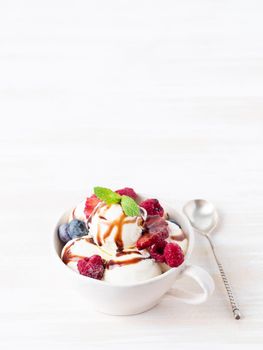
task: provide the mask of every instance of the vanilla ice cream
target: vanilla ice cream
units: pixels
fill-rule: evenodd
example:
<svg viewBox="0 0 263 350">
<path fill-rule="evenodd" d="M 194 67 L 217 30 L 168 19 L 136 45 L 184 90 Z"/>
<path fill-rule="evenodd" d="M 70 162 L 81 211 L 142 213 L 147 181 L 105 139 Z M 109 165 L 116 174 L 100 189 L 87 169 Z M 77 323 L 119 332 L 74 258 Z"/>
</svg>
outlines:
<svg viewBox="0 0 263 350">
<path fill-rule="evenodd" d="M 104 273 L 104 280 L 110 283 L 115 284 L 130 284 L 135 283 L 149 279 L 159 275 L 162 273 L 160 266 L 152 259 L 150 257 L 148 251 L 138 251 L 134 250 L 134 252 L 130 254 L 120 255 L 122 256 L 117 256 L 112 260 L 108 261 L 107 266 Z"/>
<path fill-rule="evenodd" d="M 107 282 L 117 284 L 130 284 L 154 277 L 162 273 L 160 266 L 151 258 L 148 250 L 138 250 L 135 245 L 142 233 L 143 218 L 141 216 L 135 217 L 129 217 L 124 214 L 121 205 L 117 204 L 107 205 L 101 202 L 94 211 L 89 221 L 89 235 L 69 241 L 62 250 L 61 258 L 66 265 L 77 272 L 78 270 L 77 264 L 80 259 L 94 255 L 100 255 L 106 262 L 106 266 L 103 279 Z M 80 214 L 84 210 L 80 204 L 73 212 L 72 217 L 76 218 L 76 214 Z"/>
<path fill-rule="evenodd" d="M 147 215 L 146 211 L 140 207 L 141 215 L 132 217 L 125 215 L 121 205 L 117 204 L 108 205 L 104 202 L 100 202 L 94 209 L 88 220 L 87 219 L 84 212 L 85 206 L 85 201 L 83 201 L 72 211 L 69 217 L 69 221 L 76 219 L 84 221 L 89 231 L 88 235 L 83 236 L 79 238 L 71 239 L 64 247 L 61 254 L 61 258 L 66 265 L 74 271 L 79 272 L 78 265 L 78 261 L 98 254 L 103 260 L 104 269 L 103 280 L 110 283 L 127 285 L 150 279 L 161 274 L 171 268 L 167 264 L 158 262 L 152 257 L 147 249 L 138 249 L 135 245 L 143 233 L 143 225 Z M 188 247 L 188 240 L 186 235 L 176 223 L 166 220 L 169 235 L 165 242 L 170 243 L 177 243 L 182 249 L 185 255 Z"/>
<path fill-rule="evenodd" d="M 142 226 L 143 220 L 141 216 L 135 217 L 127 217 L 124 213 L 120 204 L 107 205 L 101 202 L 98 206 L 91 218 L 89 224 L 89 232 L 94 241 L 97 245 L 101 247 L 108 252 L 114 252 L 118 250 L 134 248 L 136 246 L 136 242 L 140 237 L 142 233 Z"/>
<path fill-rule="evenodd" d="M 107 282 L 115 284 L 130 284 L 154 277 L 161 274 L 161 269 L 157 263 L 152 258 L 151 260 L 149 253 L 145 250 L 139 252 L 136 248 L 132 250 L 128 250 L 111 255 L 107 253 L 93 242 L 93 239 L 88 236 L 83 236 L 83 237 L 71 240 L 63 248 L 61 256 L 64 263 L 74 271 L 78 272 L 77 264 L 80 259 L 94 255 L 99 255 L 106 261 L 107 261 L 103 279 Z"/>
</svg>

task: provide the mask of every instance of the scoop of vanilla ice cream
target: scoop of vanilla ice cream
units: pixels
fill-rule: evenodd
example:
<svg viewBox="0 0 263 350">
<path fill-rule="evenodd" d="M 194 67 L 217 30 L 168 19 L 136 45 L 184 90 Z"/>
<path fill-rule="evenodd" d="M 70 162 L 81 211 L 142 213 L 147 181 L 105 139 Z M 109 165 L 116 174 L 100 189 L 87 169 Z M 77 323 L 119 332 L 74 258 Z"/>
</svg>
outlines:
<svg viewBox="0 0 263 350">
<path fill-rule="evenodd" d="M 79 273 L 77 264 L 80 259 L 94 255 L 99 255 L 106 261 L 107 261 L 103 279 L 104 280 L 110 283 L 127 285 L 128 284 L 136 283 L 160 275 L 162 272 L 160 266 L 154 260 L 149 258 L 149 254 L 146 250 L 138 251 L 137 249 L 129 250 L 112 255 L 108 254 L 101 248 L 92 242 L 91 236 L 84 236 L 80 238 L 73 239 L 66 244 L 63 249 L 61 254 L 61 258 L 68 267 Z"/>
<path fill-rule="evenodd" d="M 77 264 L 79 260 L 86 257 L 90 257 L 93 255 L 100 255 L 103 259 L 108 260 L 112 257 L 100 249 L 96 244 L 92 243 L 92 239 L 88 236 L 83 236 L 83 237 L 70 240 L 64 247 L 61 254 L 61 258 L 66 265 L 75 271 L 78 272 Z"/>
<path fill-rule="evenodd" d="M 142 217 L 127 217 L 124 213 L 120 204 L 115 204 L 109 205 L 101 204 L 97 209 L 94 214 L 93 214 L 89 223 L 89 233 L 93 238 L 95 243 L 102 247 L 105 251 L 110 252 L 114 252 L 118 249 L 127 249 L 132 248 L 136 246 L 136 242 L 142 234 Z"/>
<path fill-rule="evenodd" d="M 85 206 L 85 200 L 83 200 L 72 210 L 68 218 L 68 223 L 75 219 L 77 219 L 86 222 L 86 216 L 84 212 Z"/>
<path fill-rule="evenodd" d="M 160 266 L 154 260 L 149 258 L 149 253 L 145 251 L 144 253 L 141 251 L 139 252 L 135 250 L 134 253 L 114 258 L 113 265 L 106 268 L 104 272 L 104 280 L 112 284 L 119 284 L 126 285 L 140 282 L 152 278 L 161 274 L 162 272 Z"/>
</svg>

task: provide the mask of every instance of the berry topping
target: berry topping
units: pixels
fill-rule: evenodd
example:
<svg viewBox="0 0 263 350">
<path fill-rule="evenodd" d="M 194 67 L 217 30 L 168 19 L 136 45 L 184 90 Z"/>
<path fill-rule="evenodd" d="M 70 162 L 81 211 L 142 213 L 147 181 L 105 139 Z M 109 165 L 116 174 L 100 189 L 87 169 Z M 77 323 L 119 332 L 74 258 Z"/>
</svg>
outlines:
<svg viewBox="0 0 263 350">
<path fill-rule="evenodd" d="M 136 245 L 139 250 L 147 248 L 151 246 L 159 241 L 159 239 L 158 235 L 154 234 L 146 233 L 147 234 L 143 234 L 137 241 Z"/>
<path fill-rule="evenodd" d="M 144 249 L 149 247 L 154 244 L 164 240 L 168 237 L 169 233 L 168 232 L 168 225 L 166 221 L 164 219 L 159 216 L 148 216 L 144 224 L 144 234 L 138 239 L 137 244 L 136 243 L 138 249 Z"/>
<path fill-rule="evenodd" d="M 87 220 L 91 214 L 92 213 L 94 209 L 100 201 L 100 200 L 94 193 L 92 196 L 87 198 L 86 200 L 84 212 L 86 216 Z"/>
<path fill-rule="evenodd" d="M 77 219 L 73 220 L 68 224 L 67 232 L 71 239 L 81 237 L 88 234 L 88 231 L 86 226 L 84 222 L 79 220 L 75 220 Z"/>
<path fill-rule="evenodd" d="M 177 267 L 181 265 L 184 261 L 184 254 L 181 248 L 178 244 L 171 243 L 167 243 L 164 249 L 165 263 L 171 267 Z"/>
<path fill-rule="evenodd" d="M 86 257 L 78 261 L 77 266 L 80 274 L 84 275 L 88 277 L 101 280 L 103 278 L 104 270 L 104 266 L 102 258 L 98 255 L 94 255 L 90 257 L 91 258 Z"/>
<path fill-rule="evenodd" d="M 157 199 L 148 199 L 140 203 L 140 207 L 144 208 L 147 212 L 148 215 L 158 215 L 162 217 L 164 214 L 164 210 Z"/>
<path fill-rule="evenodd" d="M 144 224 L 144 232 L 150 232 L 148 233 L 158 234 L 162 239 L 166 239 L 169 235 L 168 230 L 168 224 L 165 219 L 162 218 L 162 217 L 155 215 L 157 216 L 148 216 Z"/>
<path fill-rule="evenodd" d="M 67 243 L 70 239 L 71 241 L 71 238 L 68 233 L 68 226 L 70 226 L 66 223 L 65 223 L 61 225 L 60 225 L 58 229 L 58 234 L 59 238 L 62 242 Z"/>
<path fill-rule="evenodd" d="M 162 240 L 157 243 L 153 244 L 149 249 L 150 256 L 158 262 L 162 263 L 165 262 L 164 249 L 167 244 L 168 243 L 164 240 Z"/>
<path fill-rule="evenodd" d="M 132 188 L 125 187 L 125 188 L 115 191 L 117 193 L 121 195 L 125 195 L 130 197 L 134 199 L 138 198 L 137 197 L 137 194 L 135 192 Z"/>
</svg>

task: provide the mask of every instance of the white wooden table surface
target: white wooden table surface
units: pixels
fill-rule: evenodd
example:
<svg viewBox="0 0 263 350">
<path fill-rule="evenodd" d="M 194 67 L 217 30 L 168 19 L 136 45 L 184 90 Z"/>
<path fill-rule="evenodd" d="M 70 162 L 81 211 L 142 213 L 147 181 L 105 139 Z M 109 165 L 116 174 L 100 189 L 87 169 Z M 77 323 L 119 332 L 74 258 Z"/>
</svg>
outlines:
<svg viewBox="0 0 263 350">
<path fill-rule="evenodd" d="M 58 1 L 2 1 L 0 5 L 0 223 L 1 249 L 0 262 L 0 349 L 132 349 L 136 348 L 171 349 L 190 347 L 215 348 L 231 344 L 239 348 L 252 344 L 256 347 L 263 343 L 263 258 L 262 254 L 263 234 L 263 8 L 262 1 Z M 219 252 L 235 291 L 244 317 L 239 321 L 233 321 L 224 289 L 206 242 L 198 237 L 192 261 L 207 269 L 216 281 L 216 291 L 207 303 L 197 306 L 179 304 L 168 296 L 155 308 L 143 314 L 130 317 L 115 317 L 91 312 L 75 292 L 72 285 L 64 286 L 54 272 L 50 251 L 50 240 L 53 226 L 62 211 L 83 198 L 95 184 L 115 188 L 127 186 L 172 200 L 177 208 L 193 197 L 203 197 L 212 200 L 219 209 L 222 223 L 215 237 Z"/>
</svg>

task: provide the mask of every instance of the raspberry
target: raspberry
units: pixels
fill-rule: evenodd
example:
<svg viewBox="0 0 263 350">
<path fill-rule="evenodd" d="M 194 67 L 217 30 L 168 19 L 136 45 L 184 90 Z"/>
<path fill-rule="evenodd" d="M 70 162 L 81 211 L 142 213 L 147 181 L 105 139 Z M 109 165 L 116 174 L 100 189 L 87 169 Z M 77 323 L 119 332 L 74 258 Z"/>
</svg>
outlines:
<svg viewBox="0 0 263 350">
<path fill-rule="evenodd" d="M 84 212 L 86 216 L 87 220 L 88 219 L 94 209 L 100 201 L 100 200 L 94 193 L 92 196 L 87 198 L 86 200 Z"/>
<path fill-rule="evenodd" d="M 144 208 L 147 212 L 148 215 L 158 215 L 162 217 L 164 214 L 164 210 L 157 199 L 148 199 L 140 203 L 140 207 Z"/>
<path fill-rule="evenodd" d="M 94 255 L 90 257 L 91 258 L 86 257 L 78 261 L 77 266 L 80 274 L 84 275 L 88 277 L 101 280 L 103 276 L 104 272 L 104 266 L 102 258 L 98 255 Z"/>
<path fill-rule="evenodd" d="M 122 189 L 120 189 L 116 191 L 115 192 L 121 195 L 125 195 L 130 197 L 134 199 L 138 198 L 137 197 L 137 195 L 135 191 L 131 188 L 126 187 Z"/>
<path fill-rule="evenodd" d="M 184 254 L 181 248 L 178 244 L 170 243 L 169 243 L 165 246 L 164 251 L 165 263 L 171 267 L 177 267 L 181 265 L 184 261 Z"/>
<path fill-rule="evenodd" d="M 138 239 L 137 244 L 136 243 L 138 249 L 144 249 L 149 247 L 156 243 L 158 243 L 164 240 L 168 237 L 169 233 L 168 232 L 168 225 L 166 221 L 162 218 L 159 216 L 148 216 L 144 224 L 144 234 Z"/>
<path fill-rule="evenodd" d="M 149 249 L 150 256 L 158 262 L 162 263 L 165 262 L 164 249 L 167 244 L 167 242 L 163 240 L 159 242 L 152 245 Z"/>
</svg>

